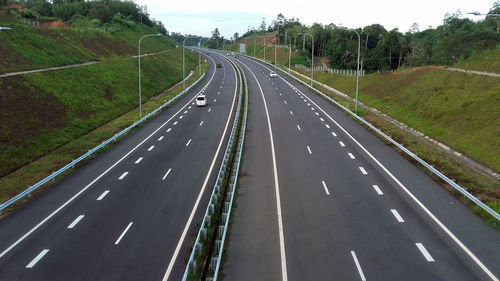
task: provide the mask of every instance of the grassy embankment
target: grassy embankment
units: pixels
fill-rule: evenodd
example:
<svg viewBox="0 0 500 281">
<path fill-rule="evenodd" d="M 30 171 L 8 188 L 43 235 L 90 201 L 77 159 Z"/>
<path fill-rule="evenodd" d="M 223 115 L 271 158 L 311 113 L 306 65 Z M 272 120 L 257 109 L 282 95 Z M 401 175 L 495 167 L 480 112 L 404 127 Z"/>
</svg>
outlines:
<svg viewBox="0 0 500 281">
<path fill-rule="evenodd" d="M 116 24 L 113 32 L 108 33 L 87 29 L 47 29 L 30 27 L 10 21 L 6 24 L 14 29 L 0 33 L 0 51 L 7 53 L 8 60 L 0 62 L 1 72 L 32 69 L 98 60 L 105 63 L 67 69 L 0 78 L 0 104 L 3 109 L 0 113 L 0 176 L 4 176 L 0 181 L 0 202 L 4 201 L 78 156 L 139 118 L 135 109 L 138 105 L 137 58 L 129 58 L 137 52 L 136 43 L 142 35 L 154 32 L 140 25 L 125 26 Z M 164 54 L 141 58 L 143 102 L 167 89 L 182 79 L 182 49 L 173 47 L 177 44 L 167 37 L 143 39 L 141 53 L 146 53 L 169 49 Z M 186 52 L 186 70 L 194 69 L 197 64 L 197 58 Z M 119 122 L 114 119 L 132 110 L 136 113 Z M 115 124 L 105 130 L 97 129 L 106 124 Z M 4 14 L 0 19 L 4 25 L 7 18 Z M 154 106 L 165 99 L 155 99 Z M 88 133 L 94 130 L 93 136 L 89 138 Z M 170 98 L 175 91 L 164 97 Z M 149 111 L 149 107 L 145 105 L 144 110 Z"/>
<path fill-rule="evenodd" d="M 454 67 L 466 69 L 471 70 L 491 72 L 496 73 L 500 73 L 500 48 L 484 51 L 465 60 L 461 62 L 454 66 Z"/>
</svg>

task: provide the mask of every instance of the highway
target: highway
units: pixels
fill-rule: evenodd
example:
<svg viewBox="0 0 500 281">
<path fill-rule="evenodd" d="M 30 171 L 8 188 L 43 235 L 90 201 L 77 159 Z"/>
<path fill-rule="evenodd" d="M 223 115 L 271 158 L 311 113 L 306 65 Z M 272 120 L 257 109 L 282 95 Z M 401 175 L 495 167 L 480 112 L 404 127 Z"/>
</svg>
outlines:
<svg viewBox="0 0 500 281">
<path fill-rule="evenodd" d="M 236 204 L 232 218 L 232 225 L 224 268 L 225 280 L 495 280 L 500 276 L 500 233 L 491 228 L 417 167 L 341 111 L 298 82 L 279 70 L 276 78 L 269 78 L 270 66 L 241 55 L 237 60 L 247 78 L 250 95 L 245 154 Z"/>
<path fill-rule="evenodd" d="M 98 156 L 42 192 L 23 206 L 0 221 L 0 280 L 179 280 L 184 271 L 196 224 L 204 212 L 222 157 L 234 117 L 239 85 L 235 70 L 226 60 L 216 55 L 207 55 L 210 67 L 203 81 L 171 106 L 125 137 Z M 204 93 L 209 101 L 207 107 L 196 107 L 193 100 L 198 93 Z M 215 63 L 221 63 L 223 68 L 216 68 Z"/>
</svg>

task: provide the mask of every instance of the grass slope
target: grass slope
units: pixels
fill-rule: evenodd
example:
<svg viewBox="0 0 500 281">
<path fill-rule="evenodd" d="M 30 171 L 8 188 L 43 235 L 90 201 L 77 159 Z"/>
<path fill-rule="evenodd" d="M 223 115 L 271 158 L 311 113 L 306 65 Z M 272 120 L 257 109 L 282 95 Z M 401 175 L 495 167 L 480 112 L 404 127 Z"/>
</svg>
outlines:
<svg viewBox="0 0 500 281">
<path fill-rule="evenodd" d="M 455 65 L 455 67 L 460 68 L 479 71 L 484 71 L 489 72 L 500 73 L 500 48 L 484 51 L 469 58 Z"/>
<path fill-rule="evenodd" d="M 1 11 L 0 23 L 12 28 L 12 30 L 0 32 L 0 53 L 5 54 L 0 61 L 0 73 L 5 73 L 17 71 L 80 63 L 95 60 L 105 61 L 119 57 L 128 57 L 137 54 L 137 43 L 142 35 L 155 33 L 145 26 L 134 24 L 125 24 L 117 23 L 113 24 L 111 33 L 88 28 L 69 27 L 64 29 L 52 28 L 36 28 L 12 21 L 5 21 L 8 17 Z M 176 43 L 168 37 L 161 36 L 143 39 L 141 46 L 141 53 L 149 53 L 175 47 Z"/>
<path fill-rule="evenodd" d="M 12 22 L 9 33 L 0 32 L 0 52 L 6 51 L 8 59 L 0 63 L 2 70 L 10 70 L 29 69 L 81 62 L 96 59 L 104 61 L 103 63 L 67 69 L 0 78 L 0 128 L 0 176 L 5 175 L 106 123 L 138 106 L 138 59 L 129 57 L 137 52 L 133 46 L 143 34 L 149 34 L 154 32 L 140 25 L 124 26 L 114 25 L 114 34 L 88 29 L 48 29 L 31 27 Z M 143 103 L 150 97 L 159 93 L 182 79 L 182 48 L 172 48 L 176 44 L 169 38 L 154 38 L 145 38 L 142 43 L 142 53 L 152 52 L 168 49 L 165 53 L 141 58 Z M 186 51 L 186 62 L 187 70 L 193 69 L 197 64 L 197 58 Z"/>
</svg>

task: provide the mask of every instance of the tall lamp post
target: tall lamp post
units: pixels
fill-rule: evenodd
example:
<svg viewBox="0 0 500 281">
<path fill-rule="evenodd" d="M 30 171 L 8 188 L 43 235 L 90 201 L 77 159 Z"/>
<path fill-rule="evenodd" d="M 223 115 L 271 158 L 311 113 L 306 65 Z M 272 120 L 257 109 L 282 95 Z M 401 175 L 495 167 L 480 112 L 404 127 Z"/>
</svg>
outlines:
<svg viewBox="0 0 500 281">
<path fill-rule="evenodd" d="M 266 38 L 267 37 L 263 36 L 264 51 L 264 61 L 266 61 Z"/>
<path fill-rule="evenodd" d="M 256 34 L 255 29 L 253 30 L 254 34 L 254 47 L 253 45 L 254 53 L 254 59 L 256 56 Z"/>
<path fill-rule="evenodd" d="M 200 38 L 198 45 L 199 47 L 199 74 L 201 77 L 201 42 L 203 39 L 207 39 L 205 38 Z"/>
<path fill-rule="evenodd" d="M 500 14 L 482 14 L 479 12 L 470 12 L 466 14 L 469 14 L 477 16 L 484 16 L 489 17 L 487 16 L 494 17 L 500 17 Z M 500 21 L 497 21 L 497 33 L 499 32 L 500 28 Z"/>
<path fill-rule="evenodd" d="M 183 88 L 185 88 L 185 43 L 186 39 L 191 38 L 195 38 L 191 36 L 187 36 L 183 41 Z"/>
<path fill-rule="evenodd" d="M 314 70 L 314 39 L 312 35 L 308 33 L 299 33 L 296 35 L 300 35 L 301 34 L 305 36 L 306 35 L 310 36 L 312 40 L 311 60 L 311 86 L 313 85 L 313 81 L 314 75 L 313 76 Z"/>
<path fill-rule="evenodd" d="M 354 29 L 340 28 L 341 29 L 347 30 L 355 32 L 358 38 L 358 48 L 357 63 L 356 82 L 356 96 L 355 105 L 355 109 L 357 112 L 358 104 L 358 97 L 359 79 L 359 75 L 360 69 L 359 71 L 360 61 L 360 37 L 359 33 L 355 30 Z"/>
<path fill-rule="evenodd" d="M 139 90 L 139 108 L 140 118 L 142 117 L 142 113 L 141 88 L 141 56 L 140 45 L 142 40 L 147 37 L 159 36 L 163 35 L 158 33 L 159 34 L 148 34 L 141 37 L 138 43 L 138 64 Z"/>
<path fill-rule="evenodd" d="M 289 38 L 290 40 L 289 55 L 289 59 L 288 63 L 289 61 L 288 70 L 288 71 L 290 75 L 291 60 L 291 54 L 292 44 L 292 40 L 293 39 Z"/>
</svg>

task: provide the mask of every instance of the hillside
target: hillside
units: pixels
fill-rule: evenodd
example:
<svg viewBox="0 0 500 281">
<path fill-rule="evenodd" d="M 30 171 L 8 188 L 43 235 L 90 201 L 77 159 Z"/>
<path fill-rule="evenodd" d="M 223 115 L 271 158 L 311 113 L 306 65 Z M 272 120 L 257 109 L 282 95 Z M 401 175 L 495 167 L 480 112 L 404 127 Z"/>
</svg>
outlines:
<svg viewBox="0 0 500 281">
<path fill-rule="evenodd" d="M 496 73 L 500 73 L 500 48 L 496 48 L 496 49 L 484 51 L 467 59 L 462 62 L 456 64 L 455 67 L 460 68 L 471 70 L 491 72 Z"/>
<path fill-rule="evenodd" d="M 131 23 L 113 23 L 111 32 L 104 32 L 89 28 L 78 28 L 70 26 L 64 29 L 48 28 L 36 28 L 12 21 L 5 23 L 7 17 L 3 15 L 0 19 L 13 30 L 0 32 L 0 53 L 6 54 L 0 63 L 2 73 L 21 70 L 33 69 L 99 60 L 103 63 L 67 69 L 0 78 L 0 152 L 0 177 L 22 166 L 108 122 L 138 106 L 138 59 L 130 57 L 137 54 L 137 43 L 141 35 L 155 33 L 147 27 Z M 182 79 L 182 48 L 174 48 L 177 44 L 167 37 L 161 36 L 142 40 L 141 53 L 148 53 L 164 50 L 161 54 L 141 58 L 142 74 L 142 88 L 143 102 L 173 85 Z M 197 67 L 197 58 L 186 52 L 187 71 Z"/>
</svg>

